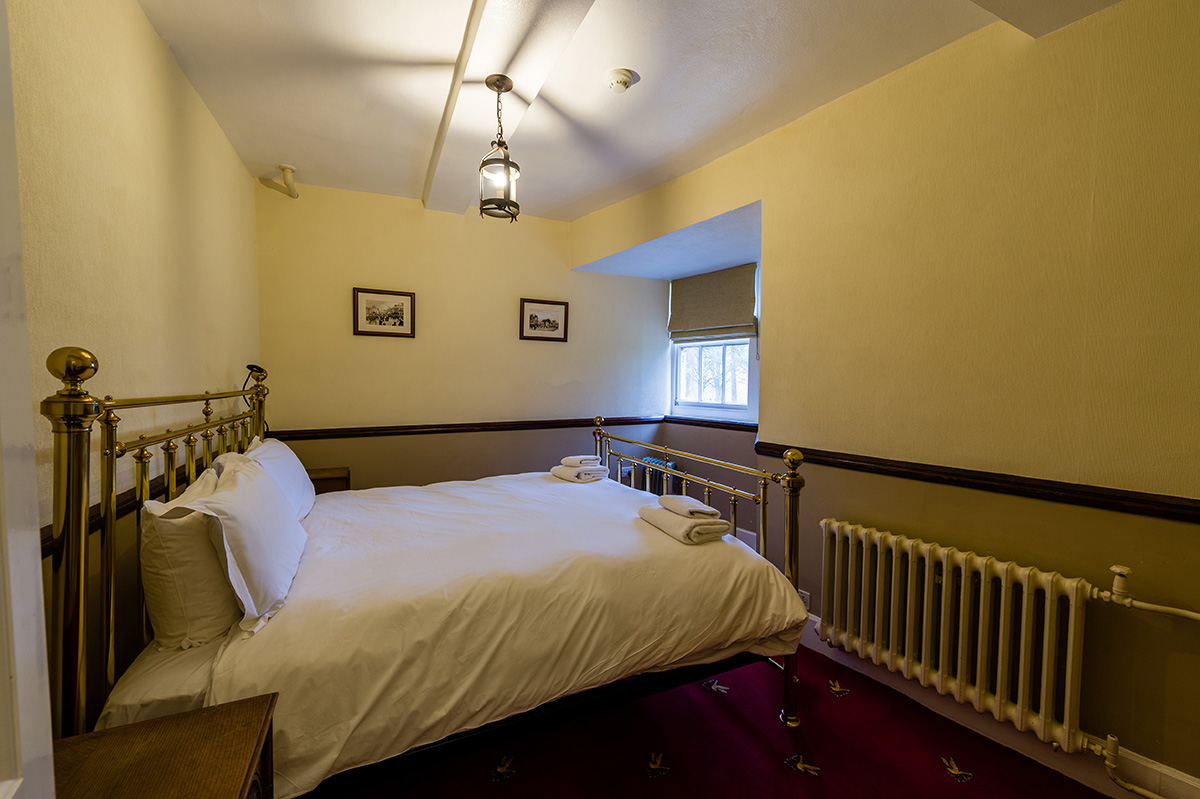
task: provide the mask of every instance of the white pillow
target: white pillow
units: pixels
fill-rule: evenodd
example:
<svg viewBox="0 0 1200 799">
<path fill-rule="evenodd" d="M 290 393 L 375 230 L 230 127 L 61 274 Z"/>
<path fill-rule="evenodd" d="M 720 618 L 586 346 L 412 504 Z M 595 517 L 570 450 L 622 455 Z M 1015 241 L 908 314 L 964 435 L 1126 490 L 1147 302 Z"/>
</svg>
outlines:
<svg viewBox="0 0 1200 799">
<path fill-rule="evenodd" d="M 219 478 L 228 465 L 247 459 L 247 455 L 231 451 L 223 454 L 215 458 L 212 463 L 212 468 Z M 254 441 L 259 440 L 255 437 Z"/>
<path fill-rule="evenodd" d="M 285 443 L 276 439 L 260 440 L 256 439 L 246 451 L 247 456 L 261 464 L 280 486 L 295 511 L 297 520 L 303 519 L 312 509 L 315 499 L 315 489 L 301 461 Z"/>
<path fill-rule="evenodd" d="M 210 539 L 206 516 L 183 506 L 210 495 L 216 490 L 218 480 L 214 470 L 205 471 L 178 497 L 170 502 L 146 501 L 141 518 L 142 536 L 140 554 L 142 581 L 147 609 L 155 635 L 155 644 L 161 649 L 186 649 L 206 643 L 225 634 L 242 615 L 232 588 Z"/>
<path fill-rule="evenodd" d="M 261 464 L 252 459 L 232 460 L 224 467 L 215 492 L 188 505 L 209 516 L 209 533 L 214 547 L 225 564 L 228 580 L 244 611 L 241 629 L 255 632 L 283 605 L 308 538 L 282 489 Z"/>
</svg>

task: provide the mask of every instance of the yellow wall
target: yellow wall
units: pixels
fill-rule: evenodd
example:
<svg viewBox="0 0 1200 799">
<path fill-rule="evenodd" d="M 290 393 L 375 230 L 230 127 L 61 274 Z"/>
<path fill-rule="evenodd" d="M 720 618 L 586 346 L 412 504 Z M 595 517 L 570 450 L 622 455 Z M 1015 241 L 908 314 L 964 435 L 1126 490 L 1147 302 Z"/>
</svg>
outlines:
<svg viewBox="0 0 1200 799">
<path fill-rule="evenodd" d="M 1200 496 L 1200 356 L 1200 226 L 1195 222 L 1200 199 L 1200 5 L 1186 0 L 1129 0 L 1037 41 L 1000 22 L 840 99 L 687 176 L 581 219 L 571 227 L 572 264 L 578 265 L 758 199 L 763 200 L 761 434 L 764 440 L 892 458 L 1193 497 Z"/>
<path fill-rule="evenodd" d="M 580 265 L 757 200 L 763 202 L 759 439 L 769 442 L 1200 498 L 1200 223 L 1200 5 L 1190 0 L 1128 0 L 1037 41 L 999 22 L 795 121 L 686 176 L 578 220 L 571 227 L 571 263 Z M 1192 525 L 809 465 L 801 501 L 800 584 L 821 604 L 821 548 L 816 522 L 831 515 L 1108 584 L 1113 563 L 1133 566 L 1141 599 L 1196 608 L 1200 555 Z M 1120 735 L 1123 746 L 1189 773 L 1198 774 L 1200 632 L 1195 623 L 1099 606 L 1089 611 L 1082 722 L 1088 733 Z"/>
<path fill-rule="evenodd" d="M 661 414 L 666 403 L 667 343 L 664 333 L 667 285 L 662 281 L 574 272 L 567 267 L 567 224 L 523 216 L 516 223 L 424 210 L 420 201 L 303 185 L 297 201 L 260 186 L 257 190 L 258 250 L 262 359 L 270 374 L 269 418 L 276 429 L 468 422 Z M 354 287 L 415 292 L 414 339 L 354 335 L 352 331 L 352 291 Z M 570 302 L 566 344 L 518 339 L 519 301 L 521 297 Z"/>
<path fill-rule="evenodd" d="M 123 396 L 225 389 L 242 384 L 242 365 L 259 357 L 252 178 L 135 0 L 9 0 L 9 15 L 33 393 L 36 400 L 59 388 L 43 366 L 50 351 L 64 345 L 86 346 L 100 359 L 100 371 L 90 384 L 93 393 Z M 47 521 L 49 429 L 45 422 L 37 424 L 43 520 Z M 151 420 L 129 411 L 127 427 L 147 429 Z M 168 425 L 174 417 L 164 413 L 159 420 Z"/>
</svg>

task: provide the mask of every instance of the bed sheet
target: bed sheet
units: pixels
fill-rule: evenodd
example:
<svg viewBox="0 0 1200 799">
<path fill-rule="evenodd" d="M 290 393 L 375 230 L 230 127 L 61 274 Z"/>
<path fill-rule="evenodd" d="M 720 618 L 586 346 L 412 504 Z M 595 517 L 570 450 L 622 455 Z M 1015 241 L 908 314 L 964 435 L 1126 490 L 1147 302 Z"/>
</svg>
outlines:
<svg viewBox="0 0 1200 799">
<path fill-rule="evenodd" d="M 333 773 L 390 757 L 417 746 L 530 709 L 550 700 L 644 671 L 717 660 L 743 650 L 772 655 L 794 652 L 808 614 L 779 571 L 731 536 L 695 547 L 681 544 L 637 517 L 637 507 L 658 501 L 653 495 L 606 480 L 586 484 L 568 483 L 543 472 L 419 486 L 322 494 L 304 523 L 309 540 L 285 606 L 254 636 L 235 631 L 219 645 L 204 703 L 209 705 L 273 691 L 280 694 L 274 717 L 275 787 L 279 799 L 302 794 Z"/>
<path fill-rule="evenodd" d="M 201 708 L 210 689 L 212 665 L 225 639 L 221 638 L 202 645 L 182 650 L 160 650 L 152 642 L 133 661 L 117 683 L 108 698 L 95 726 L 97 730 Z"/>
</svg>

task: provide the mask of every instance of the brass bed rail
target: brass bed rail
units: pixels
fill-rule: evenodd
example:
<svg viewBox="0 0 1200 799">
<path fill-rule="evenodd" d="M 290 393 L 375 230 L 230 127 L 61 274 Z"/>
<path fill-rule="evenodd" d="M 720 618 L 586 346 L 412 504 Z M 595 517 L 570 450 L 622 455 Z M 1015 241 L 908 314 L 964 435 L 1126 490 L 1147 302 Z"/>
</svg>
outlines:
<svg viewBox="0 0 1200 799">
<path fill-rule="evenodd" d="M 766 558 L 768 490 L 770 483 L 780 484 L 785 492 L 784 573 L 789 582 L 795 587 L 798 570 L 798 498 L 805 481 L 797 471 L 804 459 L 799 449 L 787 449 L 782 456 L 788 471 L 782 474 L 765 471 L 664 446 L 622 437 L 605 431 L 602 417 L 596 417 L 594 434 L 596 453 L 607 466 L 614 457 L 617 461 L 617 481 L 621 480 L 624 463 L 638 464 L 681 479 L 681 493 L 686 494 L 690 484 L 695 483 L 704 487 L 704 503 L 712 505 L 712 490 L 728 495 L 730 503 L 730 521 L 735 533 L 737 529 L 738 499 L 745 499 L 758 505 L 757 552 Z M 758 491 L 754 493 L 682 470 L 644 460 L 627 452 L 620 452 L 612 448 L 612 442 L 619 442 L 741 474 L 758 478 Z M 634 482 L 631 473 L 630 486 Z"/>
<path fill-rule="evenodd" d="M 617 458 L 617 481 L 621 481 L 623 462 L 636 463 L 682 479 L 681 493 L 686 494 L 689 484 L 694 483 L 704 486 L 704 503 L 711 504 L 712 490 L 729 495 L 731 527 L 736 535 L 738 499 L 753 501 L 758 507 L 757 552 L 766 559 L 768 488 L 772 482 L 781 485 L 785 493 L 783 574 L 790 585 L 798 589 L 799 517 L 799 494 L 806 480 L 797 472 L 803 461 L 802 453 L 796 448 L 788 448 L 782 456 L 787 469 L 782 475 L 667 447 L 614 435 L 603 429 L 603 418 L 598 416 L 594 421 L 595 453 L 607 467 L 613 458 Z M 758 493 L 751 493 L 723 483 L 662 464 L 652 463 L 626 452 L 620 452 L 612 448 L 612 442 L 619 442 L 756 478 L 758 482 Z M 780 720 L 789 727 L 799 726 L 799 661 L 793 653 L 784 657 L 784 697 Z M 633 479 L 631 470 L 630 483 L 632 487 Z"/>
<path fill-rule="evenodd" d="M 148 634 L 140 577 L 141 507 L 151 497 L 150 447 L 158 445 L 163 454 L 163 478 L 167 500 L 174 498 L 220 455 L 231 451 L 244 452 L 254 436 L 265 435 L 266 371 L 252 368 L 253 387 L 216 393 L 120 399 L 93 397 L 82 385 L 98 371 L 98 359 L 84 348 L 66 347 L 54 351 L 47 359 L 47 368 L 64 386 L 41 403 L 41 413 L 50 421 L 54 440 L 53 471 L 53 513 L 49 554 L 51 561 L 49 654 L 52 715 L 55 738 L 87 731 L 89 682 L 93 679 L 88 666 L 89 495 L 93 422 L 100 425 L 100 549 L 101 613 L 99 633 L 103 664 L 100 701 L 107 697 L 115 681 L 115 534 L 117 519 L 116 460 L 132 452 L 137 532 L 137 604 L 141 611 L 143 644 Z M 203 402 L 202 421 L 177 429 L 124 441 L 118 439 L 118 409 L 137 409 Z M 249 410 L 213 418 L 213 401 L 244 399 Z M 180 482 L 179 440 L 184 448 L 183 486 Z"/>
</svg>

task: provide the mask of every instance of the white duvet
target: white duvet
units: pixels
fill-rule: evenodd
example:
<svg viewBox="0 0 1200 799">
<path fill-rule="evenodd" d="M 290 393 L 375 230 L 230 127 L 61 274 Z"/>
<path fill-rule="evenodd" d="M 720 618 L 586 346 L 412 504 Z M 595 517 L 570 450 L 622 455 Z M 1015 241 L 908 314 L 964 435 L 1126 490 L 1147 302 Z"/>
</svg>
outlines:
<svg viewBox="0 0 1200 799">
<path fill-rule="evenodd" d="M 310 537 L 284 607 L 256 635 L 235 634 L 217 650 L 205 704 L 213 704 L 272 691 L 280 693 L 273 722 L 276 795 L 282 799 L 311 790 L 322 778 L 538 706 L 546 701 L 643 671 L 716 660 L 742 650 L 771 655 L 794 652 L 808 615 L 795 592 L 776 569 L 731 537 L 694 547 L 679 543 L 637 517 L 637 509 L 657 498 L 608 480 L 587 484 L 567 483 L 548 474 L 534 473 L 420 486 L 322 494 L 303 523 Z"/>
</svg>

